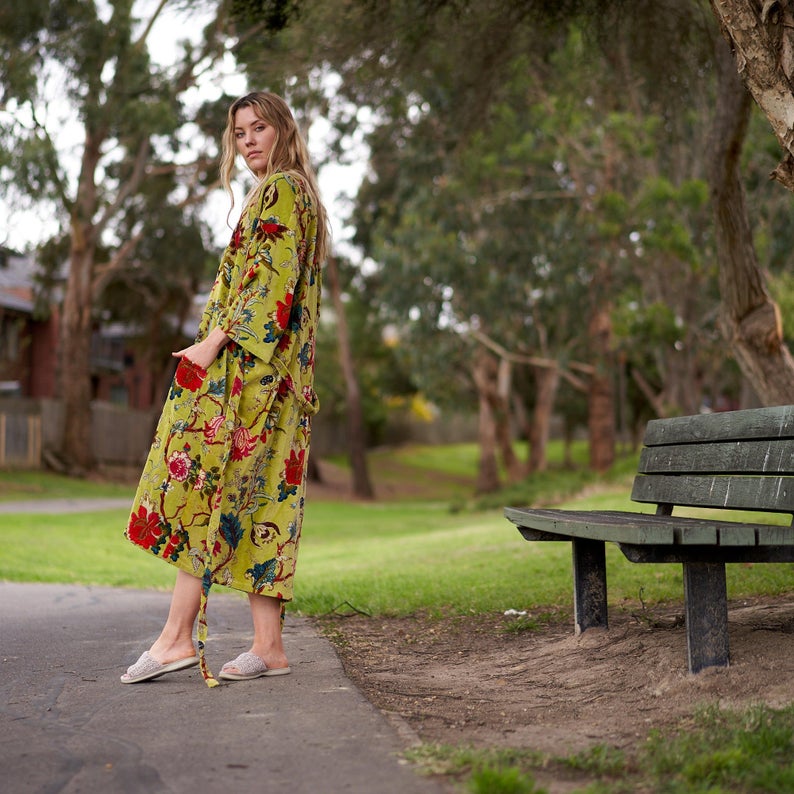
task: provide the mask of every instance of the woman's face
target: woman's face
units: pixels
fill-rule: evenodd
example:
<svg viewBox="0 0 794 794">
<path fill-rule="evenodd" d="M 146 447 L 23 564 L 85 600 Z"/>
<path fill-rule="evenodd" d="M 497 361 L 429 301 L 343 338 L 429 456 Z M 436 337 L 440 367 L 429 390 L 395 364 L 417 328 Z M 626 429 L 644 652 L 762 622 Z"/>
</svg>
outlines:
<svg viewBox="0 0 794 794">
<path fill-rule="evenodd" d="M 276 134 L 275 129 L 257 115 L 251 106 L 244 106 L 237 110 L 234 117 L 234 132 L 237 150 L 244 157 L 249 168 L 258 176 L 265 174 L 269 155 L 274 143 Z"/>
</svg>

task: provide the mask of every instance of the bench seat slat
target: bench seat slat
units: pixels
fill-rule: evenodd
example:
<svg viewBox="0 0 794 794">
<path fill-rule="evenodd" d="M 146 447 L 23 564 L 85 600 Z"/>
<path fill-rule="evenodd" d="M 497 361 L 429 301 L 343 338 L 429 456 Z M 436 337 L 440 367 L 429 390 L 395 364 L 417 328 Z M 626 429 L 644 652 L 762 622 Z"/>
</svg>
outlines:
<svg viewBox="0 0 794 794">
<path fill-rule="evenodd" d="M 531 539 L 554 539 L 566 540 L 575 537 L 636 545 L 751 546 L 756 544 L 768 546 L 794 546 L 794 528 L 760 524 L 742 524 L 705 518 L 665 516 L 618 511 L 578 511 L 505 507 L 504 512 L 506 517 L 519 527 L 543 533 L 542 537 L 535 536 Z"/>
<path fill-rule="evenodd" d="M 631 498 L 637 502 L 683 506 L 785 513 L 794 513 L 794 477 L 679 475 L 640 475 L 635 478 Z"/>
<path fill-rule="evenodd" d="M 717 545 L 718 541 L 718 529 L 712 522 L 704 522 L 688 526 L 674 525 L 674 532 L 675 543 L 682 545 Z M 672 519 L 668 517 L 666 519 L 672 523 Z"/>
<path fill-rule="evenodd" d="M 646 447 L 642 450 L 638 468 L 639 473 L 704 473 L 724 474 L 741 473 L 750 475 L 757 474 L 794 474 L 794 439 L 768 440 L 761 441 L 727 442 Z"/>
<path fill-rule="evenodd" d="M 647 446 L 653 446 L 661 444 L 700 443 L 707 441 L 725 441 L 794 438 L 794 405 L 781 406 L 725 412 L 652 420 L 648 423 L 643 443 Z"/>
<path fill-rule="evenodd" d="M 774 526 L 761 526 L 756 528 L 757 534 L 757 541 L 759 546 L 774 546 L 791 545 L 794 541 L 794 527 Z"/>
<path fill-rule="evenodd" d="M 719 538 L 718 546 L 753 546 L 757 545 L 757 537 L 754 528 L 742 525 L 734 527 L 721 527 L 718 532 Z"/>
<path fill-rule="evenodd" d="M 520 528 L 523 527 L 558 536 L 568 537 L 572 535 L 595 540 L 613 540 L 617 542 L 625 542 L 669 545 L 675 542 L 674 534 L 669 517 L 663 517 L 646 514 L 618 511 L 580 511 L 505 507 L 504 512 L 506 517 Z"/>
</svg>

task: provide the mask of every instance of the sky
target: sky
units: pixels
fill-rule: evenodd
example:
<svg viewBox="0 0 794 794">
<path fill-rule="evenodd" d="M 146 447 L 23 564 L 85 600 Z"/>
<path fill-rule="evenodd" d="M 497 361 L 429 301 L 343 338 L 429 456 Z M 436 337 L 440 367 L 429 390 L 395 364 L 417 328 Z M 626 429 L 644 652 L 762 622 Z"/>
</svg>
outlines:
<svg viewBox="0 0 794 794">
<path fill-rule="evenodd" d="M 350 164 L 328 162 L 318 169 L 318 179 L 322 196 L 329 213 L 335 247 L 355 259 L 355 253 L 348 241 L 352 230 L 343 223 L 350 211 L 350 204 L 367 169 L 367 151 L 363 141 L 364 125 L 356 138 L 348 142 L 353 154 Z M 47 213 L 10 205 L 0 195 L 0 244 L 21 251 L 29 250 L 57 231 L 57 222 L 46 222 Z M 48 120 L 48 127 L 57 131 L 57 144 L 62 151 L 76 153 L 70 160 L 70 178 L 76 179 L 79 164 L 78 155 L 83 130 L 72 118 L 71 109 L 60 100 L 58 66 L 53 66 L 46 76 L 48 101 L 43 112 Z M 173 30 L 200 33 L 204 23 L 193 9 L 187 25 L 183 14 L 166 8 L 150 36 L 150 49 L 164 65 L 174 62 L 178 52 Z M 229 55 L 220 70 L 205 75 L 188 99 L 197 103 L 224 93 L 235 96 L 242 95 L 250 89 Z M 220 248 L 225 246 L 231 233 L 226 220 L 229 208 L 229 197 L 220 190 L 209 197 L 199 212 L 212 233 L 213 243 Z M 326 162 L 330 127 L 326 119 L 317 118 L 306 135 L 314 163 Z M 157 4 L 152 0 L 139 0 L 138 7 L 142 16 Z M 241 184 L 235 186 L 236 208 L 240 206 L 239 199 L 245 192 Z M 333 93 L 333 80 L 328 80 L 328 92 Z M 237 220 L 234 211 L 229 219 L 232 224 Z M 104 14 L 110 14 L 109 8 L 105 5 Z M 9 112 L 0 108 L 0 114 Z"/>
</svg>

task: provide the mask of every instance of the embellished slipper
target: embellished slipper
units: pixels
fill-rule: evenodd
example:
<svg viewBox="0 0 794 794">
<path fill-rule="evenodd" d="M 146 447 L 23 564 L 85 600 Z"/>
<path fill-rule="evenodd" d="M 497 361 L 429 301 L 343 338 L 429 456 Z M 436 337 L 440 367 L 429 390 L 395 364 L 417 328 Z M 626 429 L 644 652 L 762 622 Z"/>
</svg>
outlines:
<svg viewBox="0 0 794 794">
<path fill-rule="evenodd" d="M 248 680 L 266 676 L 284 675 L 291 672 L 290 667 L 278 668 L 268 668 L 264 661 L 258 656 L 250 652 L 244 652 L 235 659 L 225 664 L 218 675 L 219 678 L 229 680 Z M 232 672 L 227 668 L 236 668 L 237 672 Z"/>
<path fill-rule="evenodd" d="M 189 657 L 163 664 L 154 659 L 146 650 L 132 666 L 120 677 L 121 682 L 125 684 L 136 683 L 154 679 L 164 674 L 192 667 L 199 664 L 198 656 Z"/>
</svg>

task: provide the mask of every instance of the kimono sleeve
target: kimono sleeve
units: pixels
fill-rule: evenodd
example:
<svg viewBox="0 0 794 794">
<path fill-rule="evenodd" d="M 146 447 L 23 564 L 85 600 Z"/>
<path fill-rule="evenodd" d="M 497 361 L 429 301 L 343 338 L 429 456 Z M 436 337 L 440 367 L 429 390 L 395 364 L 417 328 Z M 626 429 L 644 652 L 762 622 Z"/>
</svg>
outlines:
<svg viewBox="0 0 794 794">
<path fill-rule="evenodd" d="M 217 319 L 217 324 L 230 338 L 259 359 L 269 363 L 277 349 L 289 324 L 295 290 L 300 274 L 299 246 L 300 242 L 296 191 L 291 182 L 283 177 L 278 177 L 264 185 L 259 212 L 252 211 L 253 220 L 249 230 L 250 236 L 248 244 L 237 253 L 245 259 L 240 264 L 242 277 L 230 295 L 229 304 Z"/>
</svg>

